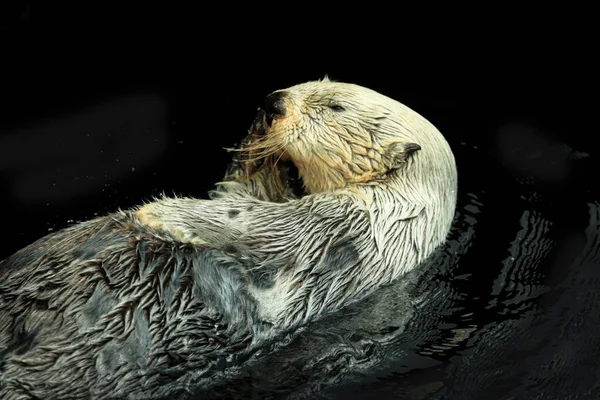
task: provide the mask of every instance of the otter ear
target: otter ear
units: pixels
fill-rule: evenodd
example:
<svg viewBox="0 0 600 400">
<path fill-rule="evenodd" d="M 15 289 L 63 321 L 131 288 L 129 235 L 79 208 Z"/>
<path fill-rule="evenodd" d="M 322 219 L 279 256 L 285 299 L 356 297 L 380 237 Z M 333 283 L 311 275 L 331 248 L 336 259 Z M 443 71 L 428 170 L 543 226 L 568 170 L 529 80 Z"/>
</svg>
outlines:
<svg viewBox="0 0 600 400">
<path fill-rule="evenodd" d="M 390 170 L 398 169 L 404 163 L 405 163 L 408 156 L 416 151 L 421 150 L 421 146 L 416 143 L 412 143 L 402 142 L 398 141 L 391 144 L 385 152 L 383 159 L 385 166 Z"/>
</svg>

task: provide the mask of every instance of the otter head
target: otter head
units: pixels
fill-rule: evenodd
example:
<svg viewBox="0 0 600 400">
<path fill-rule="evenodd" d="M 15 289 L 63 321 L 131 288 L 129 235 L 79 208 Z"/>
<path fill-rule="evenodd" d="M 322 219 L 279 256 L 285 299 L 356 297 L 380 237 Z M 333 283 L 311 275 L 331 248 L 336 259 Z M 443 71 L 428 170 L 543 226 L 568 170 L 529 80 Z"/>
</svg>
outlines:
<svg viewBox="0 0 600 400">
<path fill-rule="evenodd" d="M 290 178 L 295 168 L 306 194 L 327 192 L 364 185 L 380 184 L 393 177 L 402 179 L 415 164 L 419 164 L 422 152 L 426 153 L 421 162 L 431 161 L 431 156 L 438 146 L 448 146 L 437 130 L 422 117 L 404 105 L 372 90 L 357 85 L 326 80 L 309 82 L 271 93 L 265 98 L 264 107 L 260 109 L 244 149 L 247 153 L 247 171 L 250 176 L 260 170 L 272 171 L 267 176 L 274 177 L 268 185 L 280 192 L 288 192 L 295 180 Z M 449 149 L 441 155 L 452 157 Z"/>
</svg>

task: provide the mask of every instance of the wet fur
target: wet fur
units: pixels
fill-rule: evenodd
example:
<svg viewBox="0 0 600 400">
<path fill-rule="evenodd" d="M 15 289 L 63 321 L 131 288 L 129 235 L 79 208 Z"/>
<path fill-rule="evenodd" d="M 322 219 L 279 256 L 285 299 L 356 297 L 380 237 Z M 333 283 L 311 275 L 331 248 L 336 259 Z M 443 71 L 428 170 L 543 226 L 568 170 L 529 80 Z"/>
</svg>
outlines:
<svg viewBox="0 0 600 400">
<path fill-rule="evenodd" d="M 214 249 L 200 248 L 178 242 L 167 235 L 159 235 L 139 223 L 130 212 L 121 212 L 113 215 L 82 223 L 41 239 L 0 263 L 0 399 L 32 398 L 56 399 L 120 396 L 175 379 L 191 368 L 205 369 L 238 349 L 245 348 L 264 327 L 256 318 L 255 303 L 248 295 L 245 272 L 236 260 Z"/>
<path fill-rule="evenodd" d="M 140 396 L 167 381 L 174 381 L 190 370 L 203 371 L 205 377 L 229 364 L 233 355 L 240 355 L 281 331 L 300 325 L 361 298 L 416 267 L 444 241 L 452 220 L 456 198 L 456 170 L 449 146 L 434 127 L 407 107 L 363 87 L 325 81 L 289 88 L 289 118 L 274 122 L 268 134 L 283 144 L 287 153 L 297 164 L 309 194 L 299 199 L 276 190 L 272 175 L 278 159 L 273 157 L 260 168 L 241 158 L 209 200 L 164 198 L 130 211 L 120 212 L 71 227 L 39 240 L 0 263 L 0 399 L 102 398 Z M 348 113 L 343 118 L 324 108 L 333 99 L 343 101 Z M 418 143 L 423 149 L 411 157 L 403 153 L 408 143 Z"/>
</svg>

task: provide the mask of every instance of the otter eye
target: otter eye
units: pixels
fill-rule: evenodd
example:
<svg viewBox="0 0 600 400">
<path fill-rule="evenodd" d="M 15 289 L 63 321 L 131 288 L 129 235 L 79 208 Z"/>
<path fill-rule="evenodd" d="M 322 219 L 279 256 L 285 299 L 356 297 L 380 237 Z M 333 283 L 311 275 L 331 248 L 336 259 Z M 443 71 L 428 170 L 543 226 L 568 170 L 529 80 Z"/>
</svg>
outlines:
<svg viewBox="0 0 600 400">
<path fill-rule="evenodd" d="M 334 111 L 338 112 L 345 111 L 345 108 L 342 106 L 338 104 L 332 104 L 328 107 Z"/>
</svg>

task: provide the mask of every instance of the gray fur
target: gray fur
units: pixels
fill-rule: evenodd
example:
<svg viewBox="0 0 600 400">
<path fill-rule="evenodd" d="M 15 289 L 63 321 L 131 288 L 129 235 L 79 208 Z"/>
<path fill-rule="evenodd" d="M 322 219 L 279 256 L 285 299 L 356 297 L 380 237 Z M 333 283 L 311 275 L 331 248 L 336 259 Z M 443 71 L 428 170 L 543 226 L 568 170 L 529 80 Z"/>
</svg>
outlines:
<svg viewBox="0 0 600 400">
<path fill-rule="evenodd" d="M 69 228 L 42 239 L 0 263 L 3 273 L 0 288 L 0 399 L 42 398 L 47 399 L 125 397 L 146 385 L 154 388 L 161 382 L 174 380 L 189 368 L 208 368 L 233 351 L 244 348 L 262 325 L 256 321 L 255 305 L 244 289 L 245 278 L 238 262 L 217 250 L 196 248 L 178 242 L 167 236 L 160 236 L 140 224 L 128 213 L 118 213 Z M 104 243 L 97 251 L 82 252 L 78 242 Z"/>
<path fill-rule="evenodd" d="M 230 218 L 234 218 L 239 215 L 241 211 L 239 210 L 235 210 L 233 209 L 228 211 L 228 217 Z"/>
<path fill-rule="evenodd" d="M 206 378 L 246 357 L 262 342 L 356 301 L 415 268 L 443 242 L 450 227 L 456 200 L 456 170 L 449 146 L 435 128 L 412 110 L 386 97 L 359 86 L 324 81 L 308 83 L 287 89 L 301 119 L 280 139 L 292 156 L 315 161 L 301 172 L 309 194 L 300 198 L 270 198 L 273 173 L 265 168 L 246 181 L 238 178 L 243 165 L 234 162 L 225 180 L 209 199 L 163 198 L 132 211 L 122 212 L 84 222 L 41 239 L 0 263 L 0 399 L 138 398 L 169 382 L 178 382 L 191 369 Z M 333 115 L 326 106 L 334 96 L 349 112 Z M 416 143 L 423 148 L 416 155 L 405 154 L 406 145 Z M 330 160 L 338 160 L 341 170 L 325 166 Z M 342 149 L 355 158 L 342 161 Z"/>
<path fill-rule="evenodd" d="M 313 273 L 317 274 L 322 273 L 326 273 L 329 271 L 335 271 L 341 268 L 353 268 L 360 260 L 360 255 L 356 248 L 348 238 L 343 238 L 335 243 L 332 243 L 327 249 L 322 261 L 313 268 Z"/>
<path fill-rule="evenodd" d="M 170 232 L 183 241 L 213 247 L 232 254 L 249 270 L 275 271 L 274 284 L 267 289 L 262 285 L 250 285 L 250 293 L 257 300 L 260 318 L 280 328 L 295 326 L 361 298 L 379 287 L 396 279 L 417 266 L 445 240 L 454 214 L 457 179 L 456 168 L 450 147 L 437 129 L 421 116 L 400 103 L 363 87 L 335 82 L 312 82 L 287 89 L 287 109 L 295 115 L 294 124 L 285 124 L 279 129 L 274 120 L 271 135 L 278 135 L 287 153 L 306 170 L 299 169 L 309 193 L 301 198 L 289 197 L 277 202 L 265 200 L 265 194 L 274 192 L 265 176 L 277 174 L 264 167 L 248 180 L 227 179 L 210 200 L 179 198 L 164 198 L 141 209 L 150 222 L 158 221 L 160 229 Z M 332 257 L 338 244 L 351 237 L 353 249 L 345 256 Z M 347 109 L 347 113 L 331 113 L 325 108 L 332 96 Z M 353 165 L 342 160 L 342 149 L 352 156 Z M 339 162 L 340 169 L 330 168 L 327 163 Z M 231 219 L 230 210 L 244 210 Z M 421 148 L 415 153 L 405 151 L 416 147 Z M 310 192 L 328 186 L 331 190 Z M 359 180 L 372 175 L 372 180 Z"/>
<path fill-rule="evenodd" d="M 92 327 L 118 303 L 112 294 L 108 292 L 103 284 L 97 283 L 92 295 L 83 306 L 79 315 L 77 318 L 77 322 L 80 330 L 85 330 Z"/>
</svg>

